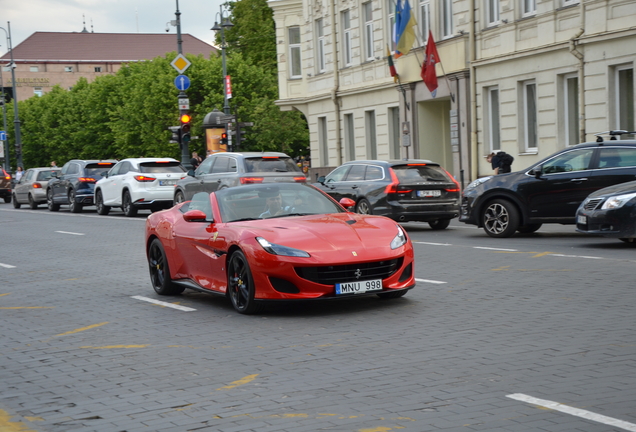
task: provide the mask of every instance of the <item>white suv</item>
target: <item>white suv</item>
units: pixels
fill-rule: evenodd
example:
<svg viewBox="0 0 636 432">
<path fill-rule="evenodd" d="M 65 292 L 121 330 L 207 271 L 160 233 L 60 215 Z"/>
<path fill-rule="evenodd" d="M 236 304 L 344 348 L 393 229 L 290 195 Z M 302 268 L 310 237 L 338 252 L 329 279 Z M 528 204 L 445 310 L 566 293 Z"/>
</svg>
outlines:
<svg viewBox="0 0 636 432">
<path fill-rule="evenodd" d="M 177 181 L 186 176 L 186 171 L 178 160 L 170 158 L 129 158 L 120 161 L 109 170 L 95 185 L 95 204 L 99 215 L 107 215 L 112 207 L 120 207 L 127 217 L 131 217 L 136 215 L 139 209 L 148 209 L 155 211 L 171 207 L 173 203 L 174 187 Z"/>
</svg>

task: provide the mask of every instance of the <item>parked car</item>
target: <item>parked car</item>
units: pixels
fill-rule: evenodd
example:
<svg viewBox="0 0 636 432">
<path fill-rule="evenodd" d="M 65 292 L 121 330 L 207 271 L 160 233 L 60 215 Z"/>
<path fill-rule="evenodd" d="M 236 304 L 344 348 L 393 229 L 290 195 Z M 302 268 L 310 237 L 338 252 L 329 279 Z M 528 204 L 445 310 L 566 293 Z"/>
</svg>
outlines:
<svg viewBox="0 0 636 432">
<path fill-rule="evenodd" d="M 344 207 L 328 196 L 310 185 L 287 182 L 276 184 L 254 184 L 222 189 L 213 193 L 201 192 L 195 194 L 192 200 L 149 216 L 146 222 L 146 249 L 151 281 L 155 292 L 161 295 L 178 295 L 187 288 L 206 293 L 228 296 L 236 311 L 244 314 L 257 312 L 265 301 L 350 298 L 365 295 L 377 295 L 382 298 L 398 298 L 415 286 L 413 246 L 405 231 L 393 220 L 378 216 L 361 215 L 346 211 Z M 353 200 L 342 199 L 343 205 L 354 206 Z"/>
<path fill-rule="evenodd" d="M 46 193 L 49 180 L 57 173 L 61 172 L 60 168 L 43 167 L 28 169 L 23 175 L 21 179 L 15 184 L 12 195 L 12 199 L 14 208 L 19 209 L 22 204 L 29 204 L 31 209 L 37 209 L 38 205 L 47 202 L 47 198 Z"/>
<path fill-rule="evenodd" d="M 174 190 L 177 181 L 186 176 L 186 171 L 178 160 L 170 158 L 128 158 L 119 162 L 108 171 L 95 185 L 95 204 L 99 215 L 107 215 L 112 207 L 120 207 L 126 216 L 131 217 L 136 215 L 139 209 L 147 209 L 155 211 L 172 207 Z"/>
<path fill-rule="evenodd" d="M 636 179 L 636 140 L 627 140 L 619 141 L 611 141 L 585 143 L 563 149 L 522 171 L 481 178 L 470 183 L 463 192 L 460 221 L 482 227 L 490 237 L 509 237 L 517 231 L 523 233 L 535 232 L 544 223 L 574 224 L 577 209 L 589 194 L 602 188 Z"/>
<path fill-rule="evenodd" d="M 619 238 L 622 242 L 636 244 L 636 180 L 601 189 L 589 195 L 578 208 L 576 215 L 576 231 L 587 234 L 599 235 L 612 238 Z"/>
<path fill-rule="evenodd" d="M 10 203 L 12 195 L 12 179 L 11 175 L 6 172 L 3 168 L 0 168 L 1 171 L 0 176 L 0 195 L 4 200 L 5 203 Z"/>
<path fill-rule="evenodd" d="M 48 182 L 47 189 L 47 205 L 49 211 L 58 211 L 61 205 L 68 205 L 71 212 L 76 213 L 81 212 L 84 206 L 89 206 L 94 204 L 94 188 L 95 184 L 102 176 L 106 172 L 118 162 L 115 160 L 83 160 L 75 159 L 69 161 L 64 165 L 59 173 Z"/>
<path fill-rule="evenodd" d="M 355 211 L 362 214 L 382 215 L 400 222 L 417 221 L 428 222 L 431 228 L 438 230 L 445 229 L 453 218 L 458 217 L 459 207 L 460 187 L 453 177 L 437 163 L 427 160 L 394 160 L 388 161 L 369 160 L 347 162 L 335 169 L 325 177 L 320 177 L 314 185 L 337 200 L 347 197 L 355 201 Z"/>
<path fill-rule="evenodd" d="M 214 154 L 208 157 L 193 171 L 189 171 L 187 177 L 177 182 L 174 192 L 174 204 L 189 200 L 198 192 L 213 192 L 219 189 L 245 184 L 281 182 L 306 182 L 306 176 L 296 164 L 293 159 L 284 153 L 274 152 L 252 152 L 238 153 L 225 152 Z"/>
</svg>

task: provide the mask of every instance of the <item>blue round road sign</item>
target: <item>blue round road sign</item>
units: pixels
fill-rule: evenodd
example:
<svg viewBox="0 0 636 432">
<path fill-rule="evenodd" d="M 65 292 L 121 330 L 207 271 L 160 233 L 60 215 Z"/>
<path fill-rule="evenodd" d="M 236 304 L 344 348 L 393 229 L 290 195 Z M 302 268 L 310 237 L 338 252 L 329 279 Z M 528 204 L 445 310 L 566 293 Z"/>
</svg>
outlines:
<svg viewBox="0 0 636 432">
<path fill-rule="evenodd" d="M 175 78 L 174 83 L 175 85 L 178 90 L 183 91 L 187 90 L 190 86 L 190 80 L 187 76 L 183 75 L 179 75 Z"/>
</svg>

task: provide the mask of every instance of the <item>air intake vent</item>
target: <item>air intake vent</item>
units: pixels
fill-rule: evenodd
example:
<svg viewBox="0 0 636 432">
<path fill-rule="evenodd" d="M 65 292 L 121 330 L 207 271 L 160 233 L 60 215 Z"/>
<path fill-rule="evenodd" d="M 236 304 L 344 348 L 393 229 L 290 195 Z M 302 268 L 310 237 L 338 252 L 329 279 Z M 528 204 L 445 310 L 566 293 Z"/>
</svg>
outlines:
<svg viewBox="0 0 636 432">
<path fill-rule="evenodd" d="M 337 283 L 341 283 L 377 279 L 385 279 L 397 271 L 402 266 L 403 258 L 393 260 L 345 265 L 316 267 L 296 267 L 295 270 L 300 277 L 316 283 L 327 285 L 333 285 Z"/>
<path fill-rule="evenodd" d="M 584 208 L 587 210 L 594 210 L 603 202 L 604 198 L 595 198 L 591 199 L 585 203 Z"/>
</svg>

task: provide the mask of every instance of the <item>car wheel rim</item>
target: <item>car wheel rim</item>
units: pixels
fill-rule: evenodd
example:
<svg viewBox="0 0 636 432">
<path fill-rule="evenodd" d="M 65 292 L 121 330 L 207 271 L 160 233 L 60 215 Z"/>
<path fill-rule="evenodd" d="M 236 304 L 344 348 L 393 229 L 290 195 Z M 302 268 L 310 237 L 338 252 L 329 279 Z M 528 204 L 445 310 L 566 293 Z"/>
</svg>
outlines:
<svg viewBox="0 0 636 432">
<path fill-rule="evenodd" d="M 102 207 L 101 193 L 97 193 L 95 198 L 97 211 L 101 213 Z"/>
<path fill-rule="evenodd" d="M 130 209 L 130 198 L 128 194 L 127 193 L 124 197 L 124 211 L 125 213 L 129 213 Z"/>
<path fill-rule="evenodd" d="M 497 203 L 489 206 L 486 210 L 484 216 L 484 225 L 488 231 L 496 234 L 500 234 L 504 232 L 508 226 L 509 222 L 509 215 L 507 209 L 502 205 Z"/>
<path fill-rule="evenodd" d="M 236 307 L 241 310 L 246 307 L 249 297 L 248 279 L 246 262 L 241 258 L 234 256 L 230 270 L 229 287 L 232 300 Z"/>
<path fill-rule="evenodd" d="M 366 202 L 364 202 L 364 201 L 360 203 L 358 207 L 358 213 L 361 214 L 369 214 L 369 207 Z"/>
<path fill-rule="evenodd" d="M 53 198 L 52 193 L 50 190 L 47 194 L 47 203 L 49 207 L 52 207 L 53 205 Z"/>
<path fill-rule="evenodd" d="M 160 287 L 164 285 L 165 275 L 164 256 L 162 252 L 159 247 L 153 244 L 150 251 L 149 256 L 149 263 L 153 284 L 156 287 Z"/>
<path fill-rule="evenodd" d="M 184 195 L 182 193 L 178 193 L 176 197 L 176 200 L 177 204 L 178 204 L 184 201 Z"/>
<path fill-rule="evenodd" d="M 72 211 L 75 207 L 76 206 L 75 199 L 75 195 L 73 191 L 70 191 L 69 194 L 69 205 Z"/>
</svg>

